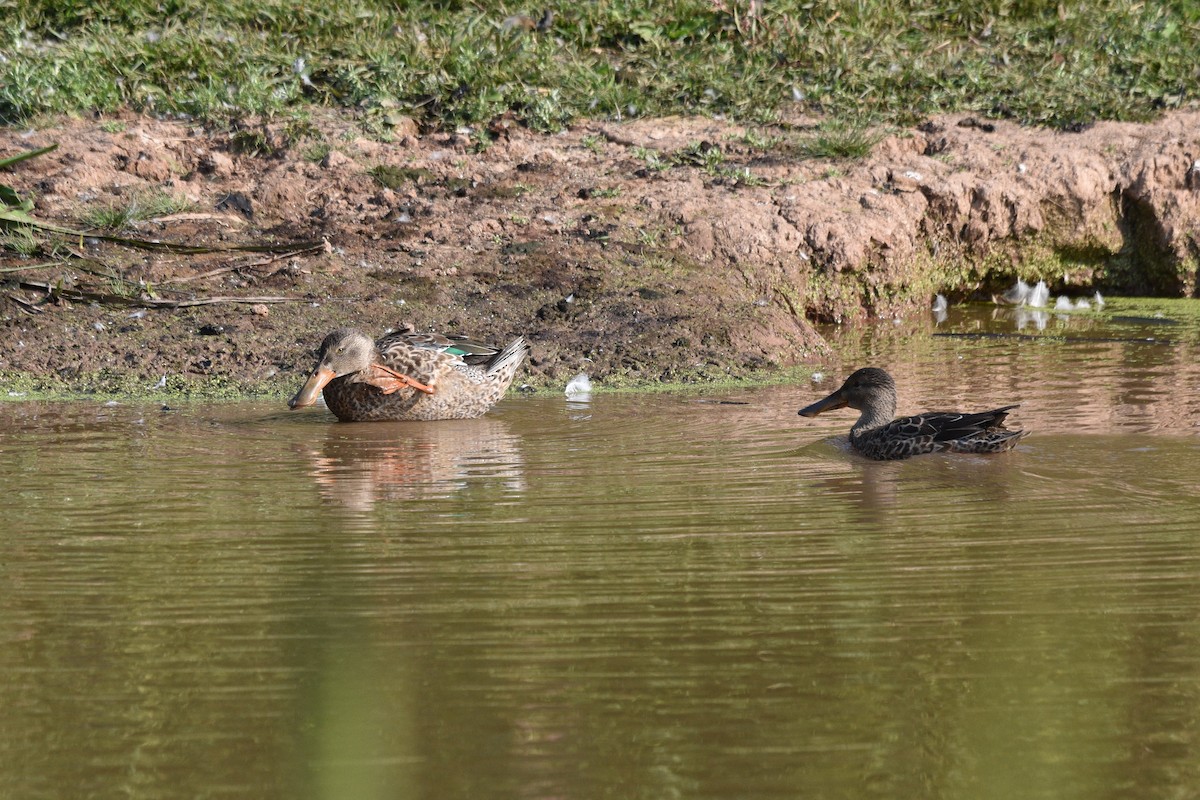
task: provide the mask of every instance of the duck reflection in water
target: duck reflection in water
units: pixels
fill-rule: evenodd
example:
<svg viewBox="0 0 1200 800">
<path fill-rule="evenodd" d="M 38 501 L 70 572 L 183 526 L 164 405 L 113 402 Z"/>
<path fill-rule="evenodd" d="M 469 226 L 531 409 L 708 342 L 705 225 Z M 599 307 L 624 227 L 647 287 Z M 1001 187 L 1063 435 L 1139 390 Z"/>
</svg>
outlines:
<svg viewBox="0 0 1200 800">
<path fill-rule="evenodd" d="M 355 511 L 369 511 L 377 502 L 447 496 L 477 482 L 499 486 L 504 494 L 520 494 L 526 490 L 520 440 L 503 421 L 490 418 L 438 422 L 434 424 L 404 422 L 336 425 L 329 427 L 323 442 L 307 451 L 313 477 L 322 495 Z"/>
</svg>

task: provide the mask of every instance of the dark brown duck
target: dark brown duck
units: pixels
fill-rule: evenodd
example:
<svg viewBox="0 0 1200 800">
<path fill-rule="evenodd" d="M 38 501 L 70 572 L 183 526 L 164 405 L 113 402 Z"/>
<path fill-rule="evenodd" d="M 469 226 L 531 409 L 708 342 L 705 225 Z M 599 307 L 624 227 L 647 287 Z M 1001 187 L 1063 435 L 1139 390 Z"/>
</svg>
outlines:
<svg viewBox="0 0 1200 800">
<path fill-rule="evenodd" d="M 1012 449 L 1028 432 L 1004 428 L 1003 423 L 1009 411 L 1019 406 L 1012 405 L 977 413 L 933 412 L 894 419 L 897 401 L 895 383 L 889 374 L 882 369 L 869 367 L 855 371 L 840 388 L 825 398 L 800 410 L 800 416 L 813 417 L 830 410 L 847 407 L 861 411 L 860 419 L 851 427 L 850 443 L 858 452 L 872 459 L 891 460 L 940 451 L 963 453 L 998 453 Z"/>
</svg>

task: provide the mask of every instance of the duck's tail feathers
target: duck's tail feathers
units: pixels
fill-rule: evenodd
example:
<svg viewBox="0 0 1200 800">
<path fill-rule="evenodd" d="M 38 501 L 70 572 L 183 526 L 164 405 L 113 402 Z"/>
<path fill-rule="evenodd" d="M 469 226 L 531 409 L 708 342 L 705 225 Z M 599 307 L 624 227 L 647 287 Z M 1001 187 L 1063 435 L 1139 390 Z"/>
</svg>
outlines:
<svg viewBox="0 0 1200 800">
<path fill-rule="evenodd" d="M 489 374 L 499 373 L 511 370 L 514 373 L 528 355 L 531 349 L 527 340 L 523 337 L 517 337 L 494 356 L 487 364 L 486 371 Z"/>
</svg>

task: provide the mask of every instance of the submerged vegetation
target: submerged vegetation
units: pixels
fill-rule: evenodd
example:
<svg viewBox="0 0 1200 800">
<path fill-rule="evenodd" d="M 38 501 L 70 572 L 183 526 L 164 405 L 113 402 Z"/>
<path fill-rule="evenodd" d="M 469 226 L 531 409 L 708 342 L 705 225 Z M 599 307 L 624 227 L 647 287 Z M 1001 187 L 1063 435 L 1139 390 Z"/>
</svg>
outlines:
<svg viewBox="0 0 1200 800">
<path fill-rule="evenodd" d="M 290 115 L 311 104 L 359 108 L 386 121 L 398 110 L 436 128 L 479 123 L 510 114 L 533 129 L 553 131 L 579 116 L 621 118 L 678 113 L 713 113 L 766 123 L 794 111 L 821 113 L 836 119 L 907 124 L 934 111 L 965 110 L 1065 128 L 1103 119 L 1139 120 L 1196 100 L 1200 79 L 1194 44 L 1200 34 L 1200 5 L 1182 0 L 1160 3 L 1114 0 L 1051 3 L 1013 0 L 919 2 L 915 0 L 835 0 L 829 3 L 753 2 L 746 0 L 613 0 L 528 7 L 490 0 L 387 4 L 361 0 L 299 7 L 283 0 L 233 0 L 218 5 L 196 0 L 119 0 L 101 4 L 72 0 L 0 0 L 6 23 L 0 46 L 0 123 L 23 122 L 47 113 L 111 112 L 124 107 L 220 123 L 251 115 Z"/>
</svg>

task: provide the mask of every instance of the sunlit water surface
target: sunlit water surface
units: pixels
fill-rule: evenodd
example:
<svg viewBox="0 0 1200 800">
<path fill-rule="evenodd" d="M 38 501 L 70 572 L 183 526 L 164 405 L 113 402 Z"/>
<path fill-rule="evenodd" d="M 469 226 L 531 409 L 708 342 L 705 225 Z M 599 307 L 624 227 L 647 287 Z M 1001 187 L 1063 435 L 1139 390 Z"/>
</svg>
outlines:
<svg viewBox="0 0 1200 800">
<path fill-rule="evenodd" d="M 901 333 L 882 327 L 839 335 L 842 354 L 816 383 L 712 395 L 595 395 L 588 401 L 512 396 L 481 421 L 339 425 L 322 409 L 288 413 L 279 404 L 139 405 L 12 403 L 0 406 L 0 486 L 4 499 L 0 572 L 0 797 L 518 798 L 1126 798 L 1194 796 L 1200 788 L 1200 370 L 1194 341 L 1146 341 L 1147 331 L 1060 322 L 1066 336 L 972 338 L 931 333 L 1017 332 L 1011 319 L 977 315 Z M 846 449 L 852 411 L 803 420 L 794 413 L 865 363 L 888 367 L 900 382 L 902 411 L 1023 403 L 1010 420 L 1035 431 L 1014 453 L 992 457 L 932 455 L 898 463 L 867 463 Z"/>
</svg>

